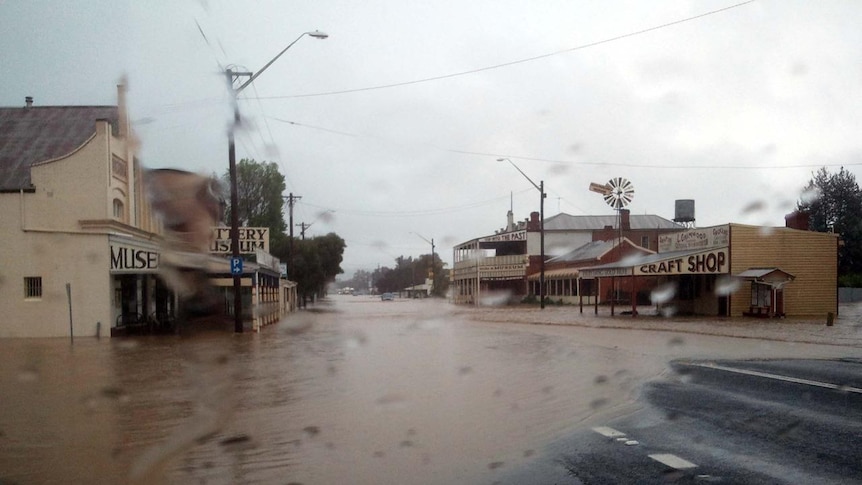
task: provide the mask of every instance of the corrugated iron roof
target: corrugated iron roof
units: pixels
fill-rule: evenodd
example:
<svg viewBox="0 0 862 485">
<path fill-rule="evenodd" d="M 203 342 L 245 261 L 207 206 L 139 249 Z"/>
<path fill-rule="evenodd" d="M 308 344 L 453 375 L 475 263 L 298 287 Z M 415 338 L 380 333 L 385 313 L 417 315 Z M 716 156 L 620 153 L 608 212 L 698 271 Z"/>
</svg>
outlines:
<svg viewBox="0 0 862 485">
<path fill-rule="evenodd" d="M 601 230 L 607 226 L 618 227 L 618 219 L 617 215 L 604 215 L 600 216 L 586 215 L 580 215 L 578 216 L 561 213 L 545 219 L 544 224 L 544 230 L 558 230 L 562 231 L 581 230 L 585 231 L 592 230 Z M 642 215 L 630 214 L 630 226 L 632 230 L 661 229 L 684 229 L 684 227 L 672 221 L 657 215 Z"/>
<path fill-rule="evenodd" d="M 549 259 L 547 263 L 562 262 L 572 262 L 579 261 L 596 260 L 616 246 L 617 239 L 608 241 L 593 241 L 562 255 Z"/>
<path fill-rule="evenodd" d="M 113 134 L 117 134 L 119 115 L 117 106 L 33 106 L 14 108 L 0 108 L 0 190 L 14 190 L 31 188 L 30 166 L 36 163 L 67 155 L 79 147 L 95 133 L 96 120 L 101 119 L 111 120 Z"/>
</svg>

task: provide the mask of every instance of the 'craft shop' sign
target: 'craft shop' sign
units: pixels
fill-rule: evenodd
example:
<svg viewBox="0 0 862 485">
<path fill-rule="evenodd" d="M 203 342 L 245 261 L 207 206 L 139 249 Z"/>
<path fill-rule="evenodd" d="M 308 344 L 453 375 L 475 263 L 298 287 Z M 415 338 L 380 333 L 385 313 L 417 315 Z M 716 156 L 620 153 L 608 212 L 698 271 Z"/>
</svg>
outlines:
<svg viewBox="0 0 862 485">
<path fill-rule="evenodd" d="M 639 265 L 634 267 L 634 275 L 669 275 L 692 274 L 720 274 L 728 272 L 728 256 L 726 248 L 714 250 L 681 257 L 677 258 Z"/>
<path fill-rule="evenodd" d="M 269 228 L 263 227 L 238 227 L 239 235 L 239 252 L 242 254 L 253 254 L 257 251 L 269 252 Z M 210 252 L 217 254 L 232 254 L 231 245 L 230 227 L 217 227 L 213 229 L 213 240 L 210 246 Z"/>
</svg>

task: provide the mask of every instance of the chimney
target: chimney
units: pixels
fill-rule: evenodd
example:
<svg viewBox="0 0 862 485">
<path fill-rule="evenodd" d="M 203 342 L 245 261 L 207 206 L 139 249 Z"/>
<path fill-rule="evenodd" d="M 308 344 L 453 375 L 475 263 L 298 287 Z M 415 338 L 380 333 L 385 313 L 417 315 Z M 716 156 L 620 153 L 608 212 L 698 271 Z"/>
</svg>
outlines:
<svg viewBox="0 0 862 485">
<path fill-rule="evenodd" d="M 785 216 L 785 223 L 787 228 L 795 229 L 800 230 L 810 230 L 809 221 L 809 214 L 803 212 L 795 211 Z"/>
<path fill-rule="evenodd" d="M 621 229 L 624 231 L 628 231 L 631 229 L 630 224 L 630 210 L 626 209 L 620 209 L 620 215 Z"/>
<path fill-rule="evenodd" d="M 25 108 L 31 108 L 33 104 L 33 97 L 31 96 L 26 96 L 25 99 Z"/>
<path fill-rule="evenodd" d="M 129 134 L 129 123 L 126 99 L 127 88 L 124 78 L 121 83 L 117 85 L 118 111 L 119 122 L 118 131 L 118 135 L 121 137 L 127 137 Z"/>
<path fill-rule="evenodd" d="M 540 220 L 539 215 L 540 217 L 540 212 L 531 212 L 530 217 L 527 221 L 527 231 L 539 231 L 541 227 Z"/>
</svg>

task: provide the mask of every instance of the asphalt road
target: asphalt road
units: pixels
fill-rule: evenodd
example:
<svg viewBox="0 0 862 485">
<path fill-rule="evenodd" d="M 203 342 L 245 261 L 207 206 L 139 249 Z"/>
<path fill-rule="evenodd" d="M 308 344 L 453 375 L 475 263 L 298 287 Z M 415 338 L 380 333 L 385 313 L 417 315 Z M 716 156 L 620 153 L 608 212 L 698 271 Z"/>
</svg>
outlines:
<svg viewBox="0 0 862 485">
<path fill-rule="evenodd" d="M 543 458 L 498 483 L 575 484 L 632 484 L 701 483 L 786 484 L 862 483 L 862 359 L 834 360 L 673 361 L 665 378 L 646 384 L 641 393 L 642 410 L 628 416 L 578 432 L 553 444 Z"/>
</svg>

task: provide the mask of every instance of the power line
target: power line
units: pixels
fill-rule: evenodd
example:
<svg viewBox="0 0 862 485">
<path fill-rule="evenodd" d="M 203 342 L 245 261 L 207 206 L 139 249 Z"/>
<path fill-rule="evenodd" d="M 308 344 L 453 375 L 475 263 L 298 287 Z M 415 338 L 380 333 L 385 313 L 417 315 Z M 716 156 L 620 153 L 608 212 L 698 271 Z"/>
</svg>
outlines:
<svg viewBox="0 0 862 485">
<path fill-rule="evenodd" d="M 683 165 L 665 164 L 639 164 L 624 162 L 592 161 L 582 161 L 545 158 L 523 155 L 473 151 L 447 148 L 431 144 L 421 144 L 421 145 L 450 153 L 495 158 L 508 158 L 520 160 L 568 165 L 583 166 L 613 167 L 657 169 L 692 169 L 697 170 L 708 169 L 717 170 L 721 169 L 734 170 L 763 170 L 786 169 L 830 167 L 841 166 L 860 166 L 862 162 L 852 163 L 821 163 L 761 166 L 747 165 L 705 165 L 687 164 Z M 300 127 L 349 137 L 375 139 L 398 145 L 405 145 L 404 143 L 391 141 L 383 137 L 353 133 L 272 117 L 273 120 Z"/>
<path fill-rule="evenodd" d="M 367 87 L 325 92 L 294 95 L 268 96 L 258 99 L 281 99 L 314 97 L 345 94 L 404 86 L 440 80 L 482 72 L 534 61 L 562 54 L 585 49 L 651 32 L 683 23 L 688 22 L 736 8 L 752 3 L 757 0 L 750 0 L 689 17 L 640 30 L 612 37 L 566 49 L 517 60 L 470 70 L 407 81 Z"/>
<path fill-rule="evenodd" d="M 481 207 L 486 205 L 490 205 L 509 198 L 508 194 L 503 196 L 456 206 L 443 207 L 423 210 L 409 211 L 371 211 L 333 208 L 321 206 L 306 202 L 301 202 L 297 205 L 303 205 L 323 210 L 330 210 L 334 211 L 338 214 L 343 214 L 374 217 L 411 217 L 427 215 L 437 215 L 456 212 Z M 533 190 L 533 188 L 529 188 L 515 193 L 519 195 Z"/>
</svg>

